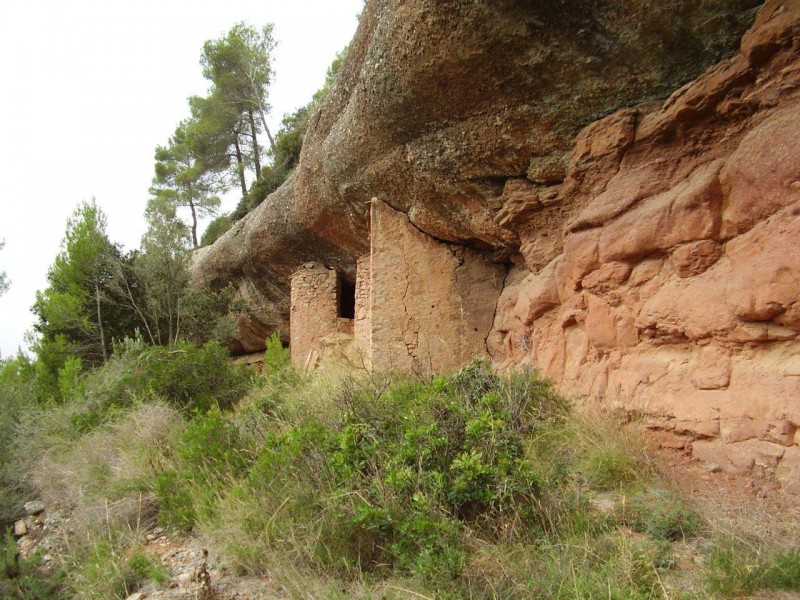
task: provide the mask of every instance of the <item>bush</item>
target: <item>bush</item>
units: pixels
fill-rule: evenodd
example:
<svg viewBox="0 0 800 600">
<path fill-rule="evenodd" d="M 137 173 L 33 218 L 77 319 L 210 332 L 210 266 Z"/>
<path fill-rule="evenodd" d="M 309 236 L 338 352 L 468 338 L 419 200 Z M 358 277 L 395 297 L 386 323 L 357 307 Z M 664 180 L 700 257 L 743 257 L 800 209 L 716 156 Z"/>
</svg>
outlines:
<svg viewBox="0 0 800 600">
<path fill-rule="evenodd" d="M 666 540 L 676 540 L 688 538 L 693 536 L 700 530 L 700 520 L 697 514 L 681 500 L 679 496 L 673 492 L 665 490 L 651 490 L 638 493 L 631 498 L 627 508 L 626 519 L 635 530 L 645 533 L 655 539 Z"/>
<path fill-rule="evenodd" d="M 217 217 L 210 222 L 203 234 L 200 241 L 200 246 L 208 246 L 212 244 L 231 228 L 233 224 L 231 216 L 227 214 L 224 214 Z"/>
<path fill-rule="evenodd" d="M 271 439 L 254 465 L 251 477 L 254 486 L 276 487 L 294 479 L 306 479 L 311 487 L 332 489 L 330 496 L 316 498 L 318 513 L 326 515 L 318 532 L 317 560 L 334 569 L 382 570 L 391 567 L 444 585 L 458 578 L 467 558 L 463 529 L 467 523 L 490 538 L 500 535 L 496 525 L 510 515 L 522 523 L 535 523 L 540 479 L 535 465 L 526 459 L 523 437 L 534 429 L 563 416 L 567 407 L 548 385 L 522 383 L 522 378 L 505 382 L 492 373 L 487 362 L 475 362 L 453 376 L 428 383 L 411 380 L 396 382 L 382 393 L 370 386 L 349 385 L 340 391 L 336 403 L 341 413 L 335 423 L 294 427 Z M 309 481 L 311 477 L 323 478 L 324 483 Z"/>
<path fill-rule="evenodd" d="M 154 483 L 154 493 L 159 506 L 159 523 L 184 531 L 189 531 L 195 526 L 199 511 L 208 511 L 215 493 L 243 471 L 246 465 L 237 430 L 219 410 L 215 409 L 204 415 L 196 415 L 187 424 L 184 430 L 177 436 L 174 449 L 175 455 L 174 466 L 157 474 Z"/>
<path fill-rule="evenodd" d="M 204 412 L 214 408 L 226 409 L 245 394 L 249 386 L 250 376 L 245 367 L 231 364 L 228 350 L 216 342 L 209 342 L 199 348 L 187 342 L 180 342 L 172 346 L 149 346 L 139 343 L 129 343 L 103 367 L 90 374 L 85 383 L 86 409 L 77 415 L 75 425 L 82 431 L 87 431 L 96 426 L 111 409 L 131 406 L 137 398 L 152 396 L 161 398 L 172 406 L 187 413 Z"/>
<path fill-rule="evenodd" d="M 278 332 L 273 332 L 270 338 L 266 339 L 265 348 L 266 348 L 263 360 L 264 370 L 269 375 L 275 375 L 285 370 L 289 367 L 291 359 L 291 353 L 289 348 L 284 346 L 281 340 Z"/>
</svg>

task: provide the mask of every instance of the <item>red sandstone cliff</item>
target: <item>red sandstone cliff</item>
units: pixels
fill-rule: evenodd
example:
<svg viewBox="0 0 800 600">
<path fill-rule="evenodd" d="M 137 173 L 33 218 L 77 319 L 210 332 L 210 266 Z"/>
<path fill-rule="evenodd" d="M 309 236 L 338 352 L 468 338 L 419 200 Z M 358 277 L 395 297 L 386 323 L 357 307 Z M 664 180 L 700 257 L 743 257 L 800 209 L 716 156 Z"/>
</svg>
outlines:
<svg viewBox="0 0 800 600">
<path fill-rule="evenodd" d="M 800 343 L 800 2 L 769 2 L 742 41 L 741 52 L 674 93 L 661 107 L 622 110 L 584 129 L 577 138 L 564 184 L 541 189 L 524 180 L 506 183 L 506 206 L 499 216 L 519 233 L 525 264 L 515 268 L 502 294 L 489 347 L 495 362 L 506 365 L 532 362 L 570 392 L 637 411 L 667 446 L 692 448 L 694 455 L 734 472 L 776 467 L 779 478 L 796 494 L 800 488 Z M 554 220 L 542 195 L 553 195 L 558 206 L 566 196 L 574 209 L 555 234 L 546 225 Z"/>
<path fill-rule="evenodd" d="M 473 3 L 415 1 L 369 3 L 341 80 L 314 119 L 296 176 L 208 251 L 195 266 L 197 278 L 218 286 L 232 280 L 253 309 L 240 323 L 239 349 L 256 350 L 271 329 L 288 330 L 290 274 L 312 259 L 353 277 L 358 256 L 379 251 L 382 266 L 414 259 L 416 279 L 424 279 L 424 247 L 466 245 L 504 271 L 490 329 L 475 314 L 475 353 L 487 352 L 499 367 L 534 365 L 570 392 L 638 413 L 666 445 L 684 448 L 730 471 L 772 468 L 788 489 L 800 493 L 800 344 L 800 245 L 800 1 L 768 1 L 733 57 L 718 63 L 751 15 L 748 2 L 682 3 L 678 13 L 640 3 L 607 2 L 593 12 L 577 1 L 557 5 L 502 1 L 481 9 Z M 397 360 L 382 364 L 404 364 L 427 327 L 448 329 L 430 313 L 411 315 L 404 300 L 405 317 L 373 325 L 374 357 L 397 351 Z M 380 229 L 384 237 L 370 244 L 365 209 L 374 195 L 405 216 L 409 227 Z M 448 289 L 436 274 L 437 297 L 471 306 L 463 279 Z M 397 295 L 372 272 L 374 306 Z M 656 102 L 710 64 L 706 73 Z M 418 298 L 427 300 L 424 281 L 415 282 Z M 431 241 L 408 245 L 419 233 Z M 411 323 L 415 340 L 400 330 Z M 475 280 L 497 281 L 481 271 Z"/>
</svg>

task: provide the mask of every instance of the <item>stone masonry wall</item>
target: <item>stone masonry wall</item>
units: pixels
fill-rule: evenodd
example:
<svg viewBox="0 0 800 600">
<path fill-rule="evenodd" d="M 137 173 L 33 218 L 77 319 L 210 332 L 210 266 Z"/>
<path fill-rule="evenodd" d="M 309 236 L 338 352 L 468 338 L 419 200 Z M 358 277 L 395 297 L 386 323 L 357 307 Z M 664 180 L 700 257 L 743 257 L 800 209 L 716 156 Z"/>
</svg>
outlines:
<svg viewBox="0 0 800 600">
<path fill-rule="evenodd" d="M 337 272 L 317 263 L 312 262 L 304 264 L 291 278 L 291 299 L 290 332 L 292 361 L 295 367 L 306 370 L 314 367 L 321 355 L 325 339 L 340 332 L 345 326 L 338 317 L 337 280 Z"/>
<path fill-rule="evenodd" d="M 446 371 L 462 366 L 476 356 L 486 355 L 486 338 L 492 326 L 493 315 L 506 273 L 506 268 L 491 262 L 489 255 L 465 247 L 440 242 L 416 229 L 405 214 L 395 210 L 380 200 L 372 200 L 370 216 L 371 256 L 369 278 L 371 334 L 369 356 L 374 369 L 432 372 Z"/>
<path fill-rule="evenodd" d="M 366 254 L 358 259 L 356 269 L 357 275 L 356 284 L 354 330 L 355 340 L 354 349 L 356 355 L 353 359 L 365 366 L 369 366 L 370 362 L 371 334 L 371 326 L 370 277 L 371 254 Z"/>
</svg>

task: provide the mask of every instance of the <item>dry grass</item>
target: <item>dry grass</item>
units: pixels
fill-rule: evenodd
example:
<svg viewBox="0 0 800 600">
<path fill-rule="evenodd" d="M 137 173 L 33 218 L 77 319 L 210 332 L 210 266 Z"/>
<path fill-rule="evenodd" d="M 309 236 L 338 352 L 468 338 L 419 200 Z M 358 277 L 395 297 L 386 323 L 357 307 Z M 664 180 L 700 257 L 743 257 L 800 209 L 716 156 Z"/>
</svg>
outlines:
<svg viewBox="0 0 800 600">
<path fill-rule="evenodd" d="M 47 505 L 70 508 L 72 528 L 75 532 L 86 532 L 98 523 L 117 524 L 138 528 L 138 524 L 152 519 L 157 509 L 148 491 L 154 464 L 182 426 L 182 421 L 178 412 L 159 402 L 141 403 L 118 420 L 75 440 L 62 439 L 44 451 L 31 473 L 31 480 Z M 53 439 L 46 435 L 39 443 Z"/>
</svg>

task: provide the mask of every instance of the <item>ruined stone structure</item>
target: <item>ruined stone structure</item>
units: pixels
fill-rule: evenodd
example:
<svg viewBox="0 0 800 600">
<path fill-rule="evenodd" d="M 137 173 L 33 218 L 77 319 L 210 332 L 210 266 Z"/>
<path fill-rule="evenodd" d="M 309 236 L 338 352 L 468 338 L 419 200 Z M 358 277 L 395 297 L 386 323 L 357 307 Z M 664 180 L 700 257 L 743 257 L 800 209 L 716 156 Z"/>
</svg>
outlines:
<svg viewBox="0 0 800 600">
<path fill-rule="evenodd" d="M 355 286 L 343 290 L 341 274 L 316 263 L 305 264 L 292 276 L 291 329 L 291 348 L 294 365 L 306 369 L 314 365 L 319 357 L 333 353 L 348 355 L 368 368 L 433 373 L 457 368 L 477 356 L 488 356 L 486 342 L 493 323 L 494 313 L 506 273 L 505 267 L 494 263 L 489 253 L 439 241 L 413 227 L 406 215 L 375 198 L 370 207 L 370 252 L 358 260 Z M 345 296 L 350 290 L 353 296 L 353 319 L 346 318 L 341 309 Z"/>
<path fill-rule="evenodd" d="M 307 371 L 314 368 L 327 347 L 340 347 L 353 339 L 355 286 L 346 281 L 340 274 L 317 263 L 310 262 L 304 265 L 292 276 L 290 330 L 292 358 L 294 365 Z"/>
<path fill-rule="evenodd" d="M 657 441 L 733 472 L 770 471 L 788 491 L 800 494 L 800 108 L 800 1 L 723 0 L 675 5 L 610 0 L 588 12 L 579 0 L 557 3 L 466 3 L 420 0 L 399 3 L 370 0 L 338 82 L 311 121 L 296 176 L 223 237 L 194 265 L 197 280 L 215 287 L 233 282 L 251 310 L 240 318 L 234 351 L 257 351 L 270 331 L 290 331 L 297 364 L 307 366 L 334 344 L 349 348 L 374 368 L 448 370 L 480 355 L 489 355 L 497 369 L 537 368 L 575 398 L 618 408 L 643 421 Z M 352 324 L 340 321 L 337 281 L 354 281 Z"/>
</svg>

